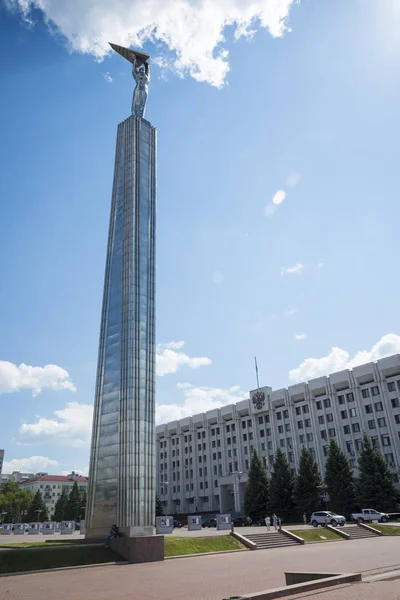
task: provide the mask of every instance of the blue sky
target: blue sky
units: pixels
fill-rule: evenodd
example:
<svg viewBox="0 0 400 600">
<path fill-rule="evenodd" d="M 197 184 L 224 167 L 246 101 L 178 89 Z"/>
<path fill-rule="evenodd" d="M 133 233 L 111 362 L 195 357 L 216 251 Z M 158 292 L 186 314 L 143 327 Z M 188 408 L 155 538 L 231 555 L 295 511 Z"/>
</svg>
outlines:
<svg viewBox="0 0 400 600">
<path fill-rule="evenodd" d="M 126 14 L 113 16 L 112 3 L 98 0 L 98 13 L 86 12 L 81 2 L 44 0 L 45 15 L 34 8 L 35 1 L 0 0 L 1 89 L 0 350 L 0 446 L 6 449 L 5 469 L 58 472 L 87 468 L 116 131 L 117 124 L 129 115 L 133 82 L 128 64 L 118 55 L 104 55 L 107 40 L 122 44 L 144 42 L 144 47 L 155 59 L 146 116 L 158 129 L 157 339 L 159 346 L 157 397 L 159 423 L 240 399 L 255 387 L 254 358 L 257 354 L 261 384 L 279 388 L 298 381 L 400 351 L 398 259 L 398 141 L 400 134 L 400 7 L 397 0 L 264 1 L 229 0 L 209 15 L 205 4 L 184 0 L 190 20 L 176 10 L 176 2 L 162 0 L 151 42 L 143 38 L 143 0 L 126 1 Z M 236 23 L 256 16 L 242 37 Z M 21 16 L 22 5 L 30 5 L 33 11 Z"/>
</svg>

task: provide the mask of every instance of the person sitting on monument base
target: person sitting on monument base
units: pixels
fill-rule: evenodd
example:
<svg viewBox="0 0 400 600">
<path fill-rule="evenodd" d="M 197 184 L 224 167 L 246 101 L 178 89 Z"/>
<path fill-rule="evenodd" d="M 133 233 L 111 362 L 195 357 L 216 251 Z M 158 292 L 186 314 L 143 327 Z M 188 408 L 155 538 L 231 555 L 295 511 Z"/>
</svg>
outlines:
<svg viewBox="0 0 400 600">
<path fill-rule="evenodd" d="M 107 549 L 111 540 L 119 535 L 118 528 L 115 524 L 113 524 L 110 531 L 109 535 L 106 537 L 106 541 L 105 546 Z"/>
</svg>

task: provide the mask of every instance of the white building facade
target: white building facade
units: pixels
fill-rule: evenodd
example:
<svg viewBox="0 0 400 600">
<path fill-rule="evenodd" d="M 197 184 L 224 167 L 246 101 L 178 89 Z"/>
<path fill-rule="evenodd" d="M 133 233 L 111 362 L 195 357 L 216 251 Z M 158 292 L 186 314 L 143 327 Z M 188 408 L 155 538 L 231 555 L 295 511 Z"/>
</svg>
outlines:
<svg viewBox="0 0 400 600">
<path fill-rule="evenodd" d="M 293 469 L 297 468 L 302 446 L 307 446 L 313 454 L 323 475 L 330 438 L 334 438 L 347 455 L 353 468 L 357 474 L 357 456 L 360 449 L 364 432 L 369 434 L 395 473 L 400 469 L 400 353 L 368 364 L 274 391 L 267 386 L 250 392 L 250 399 L 231 405 L 158 426 L 156 430 L 157 444 L 157 492 L 168 514 L 186 514 L 200 512 L 225 512 L 242 513 L 244 490 L 253 450 L 257 451 L 267 471 L 271 471 L 276 450 L 280 446 Z"/>
<path fill-rule="evenodd" d="M 80 493 L 87 492 L 88 478 L 73 473 L 67 476 L 57 475 L 40 475 L 22 482 L 20 484 L 20 488 L 32 492 L 34 495 L 38 490 L 40 491 L 47 508 L 50 519 L 54 512 L 55 504 L 57 500 L 60 496 L 63 489 L 69 494 L 76 480 Z"/>
</svg>

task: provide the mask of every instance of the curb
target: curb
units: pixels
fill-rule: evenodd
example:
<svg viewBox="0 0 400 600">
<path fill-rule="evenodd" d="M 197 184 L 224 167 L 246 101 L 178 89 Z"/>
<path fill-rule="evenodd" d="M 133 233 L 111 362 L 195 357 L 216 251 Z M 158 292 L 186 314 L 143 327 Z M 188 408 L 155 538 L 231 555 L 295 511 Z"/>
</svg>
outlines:
<svg viewBox="0 0 400 600">
<path fill-rule="evenodd" d="M 244 549 L 239 549 L 222 551 L 210 552 L 200 553 L 181 555 L 165 557 L 164 560 L 180 559 L 187 558 L 200 557 L 205 556 L 218 555 L 234 553 L 243 552 L 247 552 L 248 548 Z"/>
<path fill-rule="evenodd" d="M 99 567 L 120 565 L 131 564 L 129 561 L 120 561 L 116 562 L 99 563 L 86 565 L 80 565 L 64 567 L 58 567 L 50 569 L 33 570 L 27 571 L 8 573 L 4 573 L 0 574 L 0 577 L 8 577 L 33 574 L 48 573 L 59 571 L 63 571 L 75 569 L 90 568 L 95 568 Z"/>
<path fill-rule="evenodd" d="M 10 550 L 8 551 L 29 550 L 35 550 L 67 548 L 74 548 L 81 547 L 81 545 L 71 544 L 59 544 L 55 545 L 47 544 L 44 546 L 33 546 L 29 547 L 9 545 L 0 546 L 0 551 L 5 551 Z M 82 544 L 85 548 L 87 547 L 100 546 L 104 546 L 104 544 L 97 543 L 95 544 Z"/>
</svg>

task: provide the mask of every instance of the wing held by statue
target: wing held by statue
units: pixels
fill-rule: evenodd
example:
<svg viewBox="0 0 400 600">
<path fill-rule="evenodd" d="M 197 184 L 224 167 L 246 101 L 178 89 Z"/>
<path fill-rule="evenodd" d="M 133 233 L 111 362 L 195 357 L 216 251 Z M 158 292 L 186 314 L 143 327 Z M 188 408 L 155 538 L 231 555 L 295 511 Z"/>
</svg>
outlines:
<svg viewBox="0 0 400 600">
<path fill-rule="evenodd" d="M 139 52 L 135 50 L 117 45 L 112 43 L 109 43 L 112 49 L 118 53 L 133 64 L 135 56 L 137 60 L 137 65 L 138 67 L 142 64 L 146 63 L 150 58 L 150 55 L 145 53 Z"/>
</svg>

